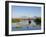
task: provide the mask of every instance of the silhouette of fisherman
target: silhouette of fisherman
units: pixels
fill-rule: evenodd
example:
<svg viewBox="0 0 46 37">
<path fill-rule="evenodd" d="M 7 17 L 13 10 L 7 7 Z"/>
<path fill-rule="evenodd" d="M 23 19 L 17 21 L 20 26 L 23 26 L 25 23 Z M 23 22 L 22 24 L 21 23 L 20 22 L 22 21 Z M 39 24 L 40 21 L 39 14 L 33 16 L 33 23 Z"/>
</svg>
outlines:
<svg viewBox="0 0 46 37">
<path fill-rule="evenodd" d="M 31 19 L 29 18 L 28 20 L 29 26 L 27 26 L 27 29 L 30 30 Z"/>
<path fill-rule="evenodd" d="M 28 21 L 29 19 L 29 26 L 31 23 L 31 19 L 29 17 Z"/>
</svg>

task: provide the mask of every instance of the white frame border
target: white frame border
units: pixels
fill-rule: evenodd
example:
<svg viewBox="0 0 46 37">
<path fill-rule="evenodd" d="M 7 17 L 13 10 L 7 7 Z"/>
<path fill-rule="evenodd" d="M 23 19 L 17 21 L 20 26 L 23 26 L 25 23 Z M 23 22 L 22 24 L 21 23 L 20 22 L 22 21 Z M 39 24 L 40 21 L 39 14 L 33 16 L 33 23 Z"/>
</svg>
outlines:
<svg viewBox="0 0 46 37">
<path fill-rule="evenodd" d="M 9 35 L 14 34 L 21 34 L 32 33 L 42 33 L 44 29 L 43 29 L 44 27 L 43 23 L 44 25 L 44 19 L 43 21 L 44 17 L 43 19 L 44 15 L 43 11 L 44 12 L 43 10 L 45 8 L 43 6 L 45 5 L 39 4 L 31 4 L 19 3 L 9 3 Z M 42 12 L 41 17 L 42 17 L 41 22 L 42 20 L 41 26 L 41 30 L 37 30 L 33 31 L 35 30 L 31 30 L 27 31 L 29 30 L 25 31 L 11 31 L 11 7 L 12 5 L 21 6 L 32 6 L 41 7 L 41 14 Z"/>
</svg>

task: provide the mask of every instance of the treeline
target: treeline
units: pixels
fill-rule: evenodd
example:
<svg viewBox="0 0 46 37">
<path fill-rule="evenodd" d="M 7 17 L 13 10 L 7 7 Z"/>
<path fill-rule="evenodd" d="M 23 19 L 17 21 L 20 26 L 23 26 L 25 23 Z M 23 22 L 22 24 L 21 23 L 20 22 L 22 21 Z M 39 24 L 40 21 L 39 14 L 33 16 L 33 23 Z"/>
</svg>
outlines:
<svg viewBox="0 0 46 37">
<path fill-rule="evenodd" d="M 41 17 L 37 17 L 39 18 L 33 19 L 34 21 L 37 25 L 41 25 Z M 20 22 L 20 21 L 24 19 L 18 19 L 20 18 L 17 19 L 18 18 L 13 19 L 15 18 L 12 18 L 12 23 Z"/>
<path fill-rule="evenodd" d="M 40 17 L 35 19 L 34 18 L 34 22 L 38 25 L 41 25 L 41 18 Z"/>
<path fill-rule="evenodd" d="M 20 22 L 20 19 L 13 19 L 12 17 L 12 23 Z"/>
</svg>

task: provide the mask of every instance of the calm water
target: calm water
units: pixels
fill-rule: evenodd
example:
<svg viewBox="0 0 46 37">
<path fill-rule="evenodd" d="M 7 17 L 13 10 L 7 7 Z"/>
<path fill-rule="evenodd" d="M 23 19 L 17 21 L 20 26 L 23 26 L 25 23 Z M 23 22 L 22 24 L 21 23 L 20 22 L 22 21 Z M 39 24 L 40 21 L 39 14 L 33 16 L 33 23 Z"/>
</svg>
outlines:
<svg viewBox="0 0 46 37">
<path fill-rule="evenodd" d="M 14 27 L 12 27 L 12 31 L 16 31 L 25 30 L 40 30 L 42 28 L 39 26 L 26 26 L 18 28 L 17 29 L 14 25 Z"/>
<path fill-rule="evenodd" d="M 24 27 L 20 28 L 12 27 L 12 31 L 17 31 L 28 30 L 40 30 L 42 28 L 40 27 Z"/>
<path fill-rule="evenodd" d="M 14 24 L 12 23 L 12 31 L 23 31 L 23 30 L 40 30 L 41 29 L 41 26 L 38 26 L 35 24 L 35 22 L 33 22 L 33 20 L 31 21 L 31 24 L 32 26 L 27 26 L 27 25 L 30 25 L 28 24 L 28 21 L 24 21 L 20 23 L 16 23 L 16 24 Z M 16 28 L 16 25 L 20 25 L 20 27 L 19 28 Z M 21 26 L 22 25 L 22 27 Z M 21 25 L 20 25 L 21 24 Z M 24 26 L 23 26 L 24 25 Z M 26 25 L 26 26 L 25 26 Z"/>
</svg>

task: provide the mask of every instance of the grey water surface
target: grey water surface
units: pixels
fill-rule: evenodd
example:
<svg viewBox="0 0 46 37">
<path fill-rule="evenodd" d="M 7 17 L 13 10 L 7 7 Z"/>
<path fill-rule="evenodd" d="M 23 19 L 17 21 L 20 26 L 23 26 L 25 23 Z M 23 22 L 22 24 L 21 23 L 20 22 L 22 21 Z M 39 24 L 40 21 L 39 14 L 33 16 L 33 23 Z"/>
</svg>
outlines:
<svg viewBox="0 0 46 37">
<path fill-rule="evenodd" d="M 16 25 L 12 23 L 12 31 L 18 31 L 29 30 L 40 30 L 41 28 L 41 26 L 36 25 L 36 24 L 32 19 L 31 24 L 30 26 L 28 23 L 28 21 L 24 21 L 21 23 L 17 23 L 18 25 L 21 24 L 20 27 L 16 28 Z M 21 25 L 22 25 L 22 26 L 21 27 Z"/>
</svg>

